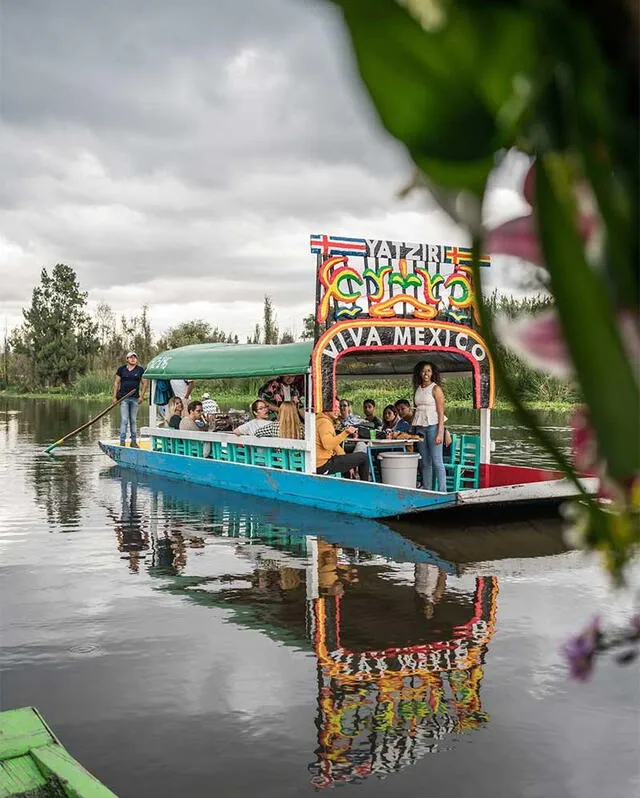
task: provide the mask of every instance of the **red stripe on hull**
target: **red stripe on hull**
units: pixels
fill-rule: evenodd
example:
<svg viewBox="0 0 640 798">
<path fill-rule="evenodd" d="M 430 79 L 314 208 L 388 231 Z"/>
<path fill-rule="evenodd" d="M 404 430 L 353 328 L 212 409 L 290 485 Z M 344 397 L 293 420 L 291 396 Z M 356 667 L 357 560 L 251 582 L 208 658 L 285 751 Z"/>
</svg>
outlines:
<svg viewBox="0 0 640 798">
<path fill-rule="evenodd" d="M 533 483 L 563 478 L 564 474 L 560 471 L 502 464 L 481 464 L 480 484 L 482 488 L 497 487 Z"/>
</svg>

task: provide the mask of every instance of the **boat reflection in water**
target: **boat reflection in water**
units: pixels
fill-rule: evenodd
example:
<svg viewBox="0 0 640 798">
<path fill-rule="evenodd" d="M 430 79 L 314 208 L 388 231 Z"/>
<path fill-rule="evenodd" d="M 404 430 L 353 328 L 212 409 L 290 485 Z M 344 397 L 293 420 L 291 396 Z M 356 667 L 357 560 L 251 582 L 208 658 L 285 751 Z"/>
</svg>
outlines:
<svg viewBox="0 0 640 798">
<path fill-rule="evenodd" d="M 479 727 L 490 720 L 481 707 L 480 690 L 485 652 L 494 629 L 498 586 L 495 577 L 476 577 L 473 596 L 446 593 L 444 572 L 433 564 L 416 564 L 413 597 L 406 586 L 380 583 L 374 608 L 366 616 L 357 612 L 359 603 L 370 604 L 372 584 L 352 602 L 349 588 L 339 576 L 336 547 L 318 541 L 319 597 L 310 603 L 314 645 L 318 663 L 318 745 L 316 762 L 310 767 L 314 786 L 321 788 L 357 780 L 372 775 L 383 776 L 416 762 L 424 754 L 437 751 L 440 739 Z M 394 637 L 395 645 L 388 645 L 384 630 Z M 375 628 L 361 622 L 368 617 Z M 380 602 L 382 592 L 389 600 Z M 407 605 L 413 605 L 413 616 Z"/>
<path fill-rule="evenodd" d="M 128 560 L 130 571 L 136 574 L 139 570 L 140 559 L 146 556 L 142 553 L 149 549 L 148 520 L 145 516 L 143 510 L 144 503 L 138 501 L 138 485 L 136 481 L 128 481 L 123 479 L 120 483 L 120 505 L 119 510 L 105 503 L 106 513 L 114 524 L 118 545 L 118 550 L 123 553 L 123 559 Z"/>
<path fill-rule="evenodd" d="M 120 550 L 139 557 L 149 543 L 151 554 L 146 563 L 148 574 L 160 578 L 158 590 L 187 597 L 192 602 L 229 609 L 232 622 L 258 630 L 297 649 L 314 649 L 317 662 L 317 748 L 308 766 L 312 785 L 317 788 L 388 775 L 439 749 L 445 741 L 486 724 L 490 718 L 482 708 L 480 692 L 485 654 L 495 627 L 498 586 L 496 577 L 462 575 L 459 568 L 374 522 L 314 511 L 304 514 L 296 507 L 292 519 L 270 503 L 226 492 L 206 493 L 177 482 L 113 470 L 105 476 L 120 481 L 121 511 L 112 513 Z M 231 545 L 237 572 L 230 574 L 228 557 L 220 569 L 215 547 Z"/>
</svg>

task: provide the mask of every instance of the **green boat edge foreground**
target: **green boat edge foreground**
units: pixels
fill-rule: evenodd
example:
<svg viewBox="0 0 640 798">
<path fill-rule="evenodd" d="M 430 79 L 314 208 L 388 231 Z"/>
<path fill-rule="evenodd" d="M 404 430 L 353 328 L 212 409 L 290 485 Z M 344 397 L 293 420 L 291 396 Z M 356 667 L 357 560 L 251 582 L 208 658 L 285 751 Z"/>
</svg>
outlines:
<svg viewBox="0 0 640 798">
<path fill-rule="evenodd" d="M 81 766 L 66 750 L 34 707 L 27 707 L 0 712 L 0 798 L 116 798 L 118 797 Z"/>
</svg>

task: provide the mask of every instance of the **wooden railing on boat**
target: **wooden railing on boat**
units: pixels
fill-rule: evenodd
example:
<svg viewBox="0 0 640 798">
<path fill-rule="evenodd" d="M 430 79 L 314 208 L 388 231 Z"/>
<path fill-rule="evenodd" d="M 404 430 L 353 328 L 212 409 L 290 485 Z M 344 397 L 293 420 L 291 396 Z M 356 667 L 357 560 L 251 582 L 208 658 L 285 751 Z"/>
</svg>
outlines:
<svg viewBox="0 0 640 798">
<path fill-rule="evenodd" d="M 311 473 L 311 443 L 301 440 L 247 436 L 240 436 L 233 433 L 202 431 L 204 432 L 144 427 L 141 431 L 142 435 L 151 437 L 151 451 L 209 459 L 232 463 L 261 466 L 302 473 Z"/>
</svg>

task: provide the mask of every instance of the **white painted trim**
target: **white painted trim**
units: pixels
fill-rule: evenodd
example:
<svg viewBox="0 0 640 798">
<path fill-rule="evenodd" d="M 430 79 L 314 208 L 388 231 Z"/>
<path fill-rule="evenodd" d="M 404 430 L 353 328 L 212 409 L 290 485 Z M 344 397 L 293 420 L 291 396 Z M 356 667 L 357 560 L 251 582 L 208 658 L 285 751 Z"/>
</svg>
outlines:
<svg viewBox="0 0 640 798">
<path fill-rule="evenodd" d="M 490 463 L 491 443 L 491 410 L 488 408 L 480 408 L 480 463 L 486 464 Z"/>
<path fill-rule="evenodd" d="M 206 441 L 213 441 L 243 445 L 250 445 L 263 447 L 304 451 L 309 453 L 314 449 L 308 441 L 270 437 L 260 437 L 241 435 L 237 435 L 233 433 L 203 431 L 199 432 L 187 430 L 176 430 L 172 428 L 157 428 L 143 427 L 139 433 L 143 436 L 148 436 Z"/>
<path fill-rule="evenodd" d="M 306 597 L 309 602 L 319 597 L 318 553 L 318 544 L 316 536 L 307 536 L 307 551 L 309 559 L 306 568 Z M 313 615 L 311 612 L 311 619 L 313 623 Z"/>
<path fill-rule="evenodd" d="M 306 394 L 305 399 L 305 443 L 309 445 L 308 454 L 305 460 L 305 472 L 311 474 L 315 474 L 316 470 L 316 447 L 315 443 L 316 437 L 316 416 L 312 406 L 313 392 L 313 378 L 311 369 L 309 369 L 305 375 L 306 379 L 305 390 Z"/>
<path fill-rule="evenodd" d="M 308 453 L 306 460 L 306 473 L 315 474 L 316 470 L 316 447 L 315 443 L 316 437 L 316 417 L 315 413 L 310 412 L 306 414 L 305 423 L 305 443 L 309 448 L 307 449 Z"/>
<path fill-rule="evenodd" d="M 559 479 L 542 481 L 459 491 L 457 495 L 458 502 L 461 506 L 471 504 L 478 505 L 511 502 L 573 497 L 578 495 L 578 490 L 574 483 L 564 477 Z M 595 478 L 587 478 L 579 480 L 589 494 L 593 495 L 597 493 L 599 481 Z"/>
<path fill-rule="evenodd" d="M 150 404 L 149 409 L 149 426 L 152 428 L 158 428 L 158 415 L 157 406 L 153 403 L 153 399 L 155 395 L 156 382 L 155 378 L 150 381 L 150 391 L 149 400 Z"/>
</svg>

